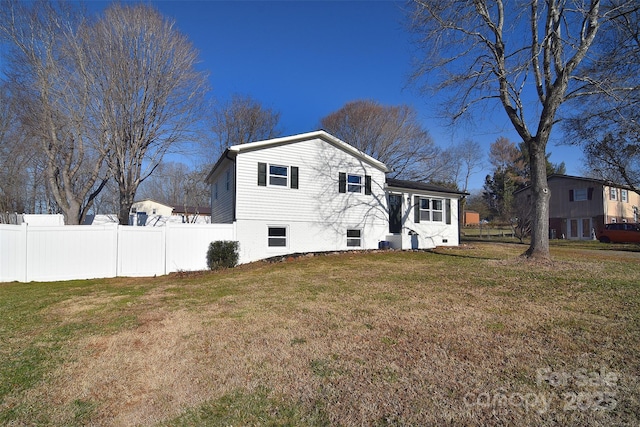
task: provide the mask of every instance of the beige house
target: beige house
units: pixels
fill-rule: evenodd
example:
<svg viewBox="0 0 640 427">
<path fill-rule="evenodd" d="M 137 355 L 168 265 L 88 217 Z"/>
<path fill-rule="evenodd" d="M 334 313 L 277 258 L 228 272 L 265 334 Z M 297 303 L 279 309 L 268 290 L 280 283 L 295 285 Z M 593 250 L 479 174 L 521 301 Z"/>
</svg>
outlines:
<svg viewBox="0 0 640 427">
<path fill-rule="evenodd" d="M 594 239 L 597 232 L 607 223 L 626 222 L 638 223 L 638 210 L 640 206 L 640 195 L 627 187 L 602 180 L 572 176 L 555 174 L 548 177 L 548 183 L 551 195 L 549 218 L 550 238 L 582 239 Z M 514 193 L 521 203 L 530 203 L 530 188 L 526 187 Z"/>
<path fill-rule="evenodd" d="M 201 207 L 180 205 L 175 207 L 171 206 L 149 199 L 144 200 L 133 203 L 130 211 L 129 224 L 141 226 L 149 225 L 158 226 L 168 222 L 179 223 L 177 222 L 188 223 L 210 223 L 210 219 L 211 211 L 210 207 Z"/>
<path fill-rule="evenodd" d="M 132 205 L 130 213 L 133 215 L 145 213 L 147 215 L 152 215 L 171 216 L 173 209 L 173 207 L 155 201 L 151 199 L 146 199 L 141 201 L 135 202 Z"/>
</svg>

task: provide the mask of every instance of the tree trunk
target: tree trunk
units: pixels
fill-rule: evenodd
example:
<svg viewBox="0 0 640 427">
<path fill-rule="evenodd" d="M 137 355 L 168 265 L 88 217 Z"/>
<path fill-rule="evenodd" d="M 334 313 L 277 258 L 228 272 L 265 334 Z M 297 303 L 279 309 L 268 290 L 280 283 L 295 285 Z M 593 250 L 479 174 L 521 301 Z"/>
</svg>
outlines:
<svg viewBox="0 0 640 427">
<path fill-rule="evenodd" d="M 129 225 L 129 217 L 132 204 L 133 204 L 134 194 L 132 194 L 128 191 L 120 189 L 119 198 L 119 214 L 118 216 L 120 225 Z"/>
<path fill-rule="evenodd" d="M 81 213 L 81 208 L 80 204 L 75 200 L 69 200 L 66 206 L 59 206 L 62 211 L 65 221 L 65 225 L 80 225 Z"/>
<path fill-rule="evenodd" d="M 550 260 L 548 235 L 549 231 L 549 212 L 550 192 L 547 181 L 546 162 L 546 144 L 542 144 L 538 141 L 534 139 L 526 142 L 529 149 L 531 179 L 532 201 L 534 205 L 532 212 L 531 239 L 530 247 L 523 255 L 529 258 L 541 260 Z"/>
</svg>

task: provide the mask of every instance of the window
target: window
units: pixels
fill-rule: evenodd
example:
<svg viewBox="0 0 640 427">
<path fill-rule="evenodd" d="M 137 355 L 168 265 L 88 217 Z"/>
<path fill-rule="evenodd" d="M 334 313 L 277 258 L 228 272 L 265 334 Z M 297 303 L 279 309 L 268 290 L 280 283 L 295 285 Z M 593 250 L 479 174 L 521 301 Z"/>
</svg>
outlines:
<svg viewBox="0 0 640 427">
<path fill-rule="evenodd" d="M 258 163 L 258 186 L 267 186 L 288 187 L 294 189 L 298 189 L 298 167 L 262 163 Z"/>
<path fill-rule="evenodd" d="M 155 215 L 157 214 L 157 209 L 155 208 L 152 209 L 152 214 Z"/>
<path fill-rule="evenodd" d="M 621 192 L 621 198 L 622 202 L 628 202 L 628 193 L 626 189 L 622 189 Z"/>
<path fill-rule="evenodd" d="M 361 239 L 361 230 L 359 229 L 348 229 L 347 232 L 347 246 L 350 247 L 360 247 L 362 246 Z"/>
<path fill-rule="evenodd" d="M 612 187 L 611 189 L 610 187 L 610 200 L 617 200 L 617 189 Z"/>
<path fill-rule="evenodd" d="M 362 186 L 363 188 L 362 180 L 362 176 L 358 175 L 350 175 L 350 173 L 347 177 L 348 186 L 347 189 L 348 192 L 362 193 Z"/>
<path fill-rule="evenodd" d="M 415 221 L 416 222 L 426 221 L 443 222 L 444 216 L 443 199 L 436 199 L 422 198 L 416 197 L 417 201 Z M 450 220 L 449 215 L 447 218 L 449 222 Z"/>
<path fill-rule="evenodd" d="M 349 174 L 340 171 L 339 176 L 339 193 L 363 193 L 366 195 L 372 195 L 372 180 L 371 176 L 367 175 L 361 176 L 363 175 Z"/>
<path fill-rule="evenodd" d="M 131 209 L 131 213 L 134 214 L 138 213 L 137 212 L 137 208 L 136 207 L 132 207 Z"/>
<path fill-rule="evenodd" d="M 443 201 L 439 199 L 433 199 L 432 202 L 432 221 L 437 221 L 442 222 L 443 220 Z"/>
<path fill-rule="evenodd" d="M 424 199 L 420 198 L 420 221 L 433 221 L 442 222 L 443 214 L 442 199 Z"/>
<path fill-rule="evenodd" d="M 287 247 L 287 227 L 268 227 L 268 247 Z"/>
<path fill-rule="evenodd" d="M 574 201 L 586 201 L 588 197 L 587 190 L 586 188 L 581 188 L 583 189 L 575 189 L 574 192 Z"/>
<path fill-rule="evenodd" d="M 423 221 L 430 221 L 431 219 L 430 202 L 432 201 L 429 199 L 420 199 L 420 220 Z"/>
<path fill-rule="evenodd" d="M 227 170 L 226 175 L 226 191 L 229 191 L 230 189 L 231 175 L 231 171 L 229 170 Z"/>
<path fill-rule="evenodd" d="M 288 186 L 288 168 L 285 166 L 269 165 L 269 185 L 276 186 L 284 186 L 284 187 Z"/>
</svg>

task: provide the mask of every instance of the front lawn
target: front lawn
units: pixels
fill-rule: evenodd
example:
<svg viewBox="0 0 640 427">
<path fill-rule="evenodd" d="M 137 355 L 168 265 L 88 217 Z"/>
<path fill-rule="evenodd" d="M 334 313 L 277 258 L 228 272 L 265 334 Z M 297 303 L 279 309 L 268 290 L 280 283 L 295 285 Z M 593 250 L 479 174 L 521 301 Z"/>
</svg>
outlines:
<svg viewBox="0 0 640 427">
<path fill-rule="evenodd" d="M 454 248 L 425 252 L 352 253 L 300 258 L 284 263 L 257 263 L 219 272 L 184 273 L 154 278 L 121 278 L 52 283 L 0 283 L 0 425 L 127 425 L 161 426 L 222 425 L 640 425 L 640 252 L 599 250 L 590 247 L 552 246 L 553 265 L 524 264 L 516 256 L 525 250 L 523 245 L 473 242 Z"/>
</svg>

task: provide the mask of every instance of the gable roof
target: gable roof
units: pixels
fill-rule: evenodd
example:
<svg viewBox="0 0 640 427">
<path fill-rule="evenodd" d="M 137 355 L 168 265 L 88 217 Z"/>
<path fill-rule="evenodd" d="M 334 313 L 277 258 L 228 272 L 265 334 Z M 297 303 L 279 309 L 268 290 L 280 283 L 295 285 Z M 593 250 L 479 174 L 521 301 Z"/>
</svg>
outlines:
<svg viewBox="0 0 640 427">
<path fill-rule="evenodd" d="M 258 150 L 315 139 L 320 139 L 344 151 L 386 173 L 391 171 L 384 163 L 372 157 L 334 136 L 323 130 L 316 131 L 271 139 L 230 146 L 224 152 L 214 166 L 204 181 L 208 182 L 213 173 L 226 158 L 230 160 L 240 153 Z"/>
<path fill-rule="evenodd" d="M 136 201 L 133 202 L 132 205 L 138 204 L 146 202 L 149 202 L 166 207 L 166 208 L 173 209 L 173 206 L 163 203 L 157 201 L 149 198 L 145 198 L 147 199 L 144 199 Z"/>
<path fill-rule="evenodd" d="M 469 193 L 455 190 L 442 186 L 420 182 L 402 180 L 390 178 L 386 178 L 387 187 L 391 187 L 401 189 L 417 190 L 422 191 L 443 193 L 452 194 L 463 196 L 465 195 L 469 195 Z"/>
</svg>

